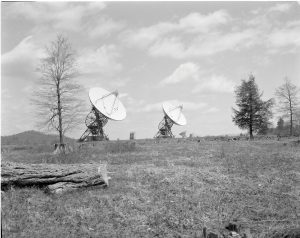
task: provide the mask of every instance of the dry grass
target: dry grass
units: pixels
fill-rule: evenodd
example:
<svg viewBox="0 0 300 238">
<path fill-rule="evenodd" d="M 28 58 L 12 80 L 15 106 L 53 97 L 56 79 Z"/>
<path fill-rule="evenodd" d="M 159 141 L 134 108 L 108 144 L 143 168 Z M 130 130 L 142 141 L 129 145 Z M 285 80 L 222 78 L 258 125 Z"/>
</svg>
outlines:
<svg viewBox="0 0 300 238">
<path fill-rule="evenodd" d="M 100 143 L 76 151 L 64 157 L 55 157 L 47 152 L 26 154 L 23 158 L 20 151 L 14 151 L 15 155 L 7 154 L 1 157 L 6 160 L 41 163 L 41 162 L 74 163 L 96 161 L 108 164 L 107 169 L 113 173 L 108 189 L 87 189 L 57 196 L 48 195 L 34 188 L 11 190 L 2 195 L 2 219 L 3 237 L 195 237 L 199 237 L 203 226 L 220 233 L 228 222 L 236 221 L 244 228 L 249 228 L 254 237 L 267 237 L 271 232 L 300 226 L 299 212 L 299 175 L 300 147 L 288 142 L 267 141 L 249 142 L 245 141 L 231 142 L 195 142 L 184 140 L 165 140 L 155 144 L 153 140 L 143 140 L 131 145 L 124 142 L 108 143 Z"/>
</svg>

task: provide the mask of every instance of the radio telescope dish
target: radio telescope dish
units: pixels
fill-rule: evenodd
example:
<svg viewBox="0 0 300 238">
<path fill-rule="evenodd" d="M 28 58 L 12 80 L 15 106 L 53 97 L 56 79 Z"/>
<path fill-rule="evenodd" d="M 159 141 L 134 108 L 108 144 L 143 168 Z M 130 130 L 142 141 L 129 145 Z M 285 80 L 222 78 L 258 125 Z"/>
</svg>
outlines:
<svg viewBox="0 0 300 238">
<path fill-rule="evenodd" d="M 118 91 L 110 92 L 102 88 L 96 87 L 98 88 L 91 88 L 89 91 L 89 97 L 92 104 L 97 110 L 109 119 L 119 121 L 125 119 L 126 115 L 126 111 L 123 105 L 119 99 L 118 96 Z"/>
<path fill-rule="evenodd" d="M 168 102 L 164 102 L 162 106 L 163 110 L 165 114 L 166 115 L 176 124 L 181 126 L 186 125 L 187 122 L 185 117 L 182 112 L 183 108 L 183 105 L 174 106 Z"/>
<path fill-rule="evenodd" d="M 187 122 L 185 117 L 182 112 L 183 108 L 183 105 L 179 105 L 175 106 L 168 102 L 163 102 L 162 107 L 164 113 L 164 117 L 162 121 L 159 124 L 158 128 L 159 130 L 155 136 L 155 138 L 173 138 L 174 136 L 171 130 L 171 129 L 174 123 L 175 124 L 181 126 L 186 125 Z"/>
<path fill-rule="evenodd" d="M 120 121 L 126 118 L 126 110 L 122 103 L 118 97 L 118 91 L 110 92 L 102 88 L 96 87 L 89 90 L 89 98 L 92 105 L 92 108 L 90 112 L 87 116 L 85 122 L 87 128 L 78 141 L 84 142 L 82 141 L 93 141 L 108 140 L 108 136 L 104 132 L 103 128 L 107 123 L 109 119 L 111 120 Z"/>
</svg>

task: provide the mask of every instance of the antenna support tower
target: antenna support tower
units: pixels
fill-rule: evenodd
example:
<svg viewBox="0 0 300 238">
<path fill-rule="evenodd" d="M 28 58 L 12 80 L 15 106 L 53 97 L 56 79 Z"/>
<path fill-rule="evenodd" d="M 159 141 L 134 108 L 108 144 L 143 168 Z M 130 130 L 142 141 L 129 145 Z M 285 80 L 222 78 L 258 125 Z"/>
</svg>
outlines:
<svg viewBox="0 0 300 238">
<path fill-rule="evenodd" d="M 172 127 L 174 123 L 166 114 L 160 123 L 159 123 L 158 127 L 158 131 L 156 135 L 155 134 L 155 138 L 174 138 L 174 136 L 171 130 Z"/>
<path fill-rule="evenodd" d="M 102 114 L 93 106 L 92 109 L 86 118 L 85 123 L 87 127 L 86 131 L 83 133 L 79 140 L 79 142 L 98 141 L 109 140 L 108 136 L 104 133 L 103 127 L 107 124 L 108 120 L 109 119 Z"/>
</svg>

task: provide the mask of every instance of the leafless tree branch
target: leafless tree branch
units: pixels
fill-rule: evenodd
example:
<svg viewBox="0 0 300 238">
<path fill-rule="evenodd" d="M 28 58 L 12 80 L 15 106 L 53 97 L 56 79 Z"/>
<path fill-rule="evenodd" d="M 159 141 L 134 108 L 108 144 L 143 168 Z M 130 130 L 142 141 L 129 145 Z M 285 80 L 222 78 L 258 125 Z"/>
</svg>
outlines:
<svg viewBox="0 0 300 238">
<path fill-rule="evenodd" d="M 78 96 L 82 88 L 75 80 L 75 78 L 78 74 L 75 65 L 75 54 L 66 38 L 60 35 L 58 35 L 55 41 L 50 44 L 50 46 L 46 47 L 47 57 L 41 60 L 38 71 L 42 75 L 37 83 L 32 101 L 36 106 L 36 114 L 40 120 L 40 124 L 49 129 L 58 131 L 61 145 L 63 142 L 63 137 L 66 132 L 77 126 L 81 118 L 81 107 L 84 103 Z"/>
</svg>

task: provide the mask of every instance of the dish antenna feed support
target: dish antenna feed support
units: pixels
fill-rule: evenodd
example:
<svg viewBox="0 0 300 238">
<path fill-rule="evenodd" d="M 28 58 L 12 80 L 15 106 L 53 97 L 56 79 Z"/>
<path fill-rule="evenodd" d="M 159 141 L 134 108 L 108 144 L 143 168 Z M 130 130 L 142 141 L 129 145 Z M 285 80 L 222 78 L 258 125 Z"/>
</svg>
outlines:
<svg viewBox="0 0 300 238">
<path fill-rule="evenodd" d="M 158 131 L 155 137 L 156 138 L 174 138 L 174 136 L 171 130 L 172 127 L 174 123 L 166 114 L 160 123 L 159 123 L 158 127 Z"/>
<path fill-rule="evenodd" d="M 86 131 L 83 133 L 79 140 L 80 142 L 87 141 L 96 141 L 109 140 L 108 136 L 104 133 L 104 131 L 103 127 L 107 124 L 108 120 L 109 119 L 102 114 L 93 106 L 92 109 L 86 118 L 85 123 L 87 127 Z"/>
</svg>

